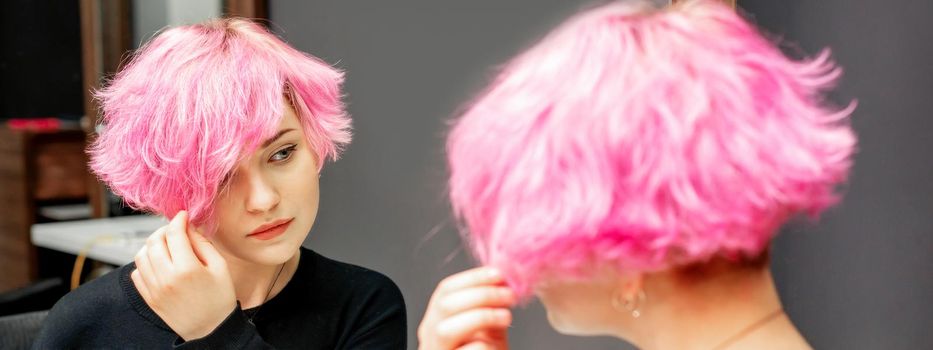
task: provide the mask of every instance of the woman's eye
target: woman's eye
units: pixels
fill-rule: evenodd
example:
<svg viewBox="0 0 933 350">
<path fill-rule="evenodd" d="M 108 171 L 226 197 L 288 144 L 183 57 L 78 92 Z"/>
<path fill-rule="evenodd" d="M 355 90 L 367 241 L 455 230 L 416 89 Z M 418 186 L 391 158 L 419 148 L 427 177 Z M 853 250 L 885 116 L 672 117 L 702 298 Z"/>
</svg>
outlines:
<svg viewBox="0 0 933 350">
<path fill-rule="evenodd" d="M 295 151 L 296 145 L 292 145 L 278 151 L 271 156 L 270 161 L 277 162 L 288 160 L 293 152 Z"/>
</svg>

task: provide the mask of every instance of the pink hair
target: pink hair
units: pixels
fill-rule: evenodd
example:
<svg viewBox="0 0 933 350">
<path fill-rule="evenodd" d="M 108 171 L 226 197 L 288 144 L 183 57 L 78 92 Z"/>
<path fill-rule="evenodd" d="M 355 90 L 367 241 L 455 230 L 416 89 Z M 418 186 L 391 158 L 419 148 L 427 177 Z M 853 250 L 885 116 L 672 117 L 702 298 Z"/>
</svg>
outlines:
<svg viewBox="0 0 933 350">
<path fill-rule="evenodd" d="M 703 261 L 714 256 L 736 257 L 760 255 L 785 220 L 800 212 L 815 216 L 836 201 L 835 186 L 846 179 L 857 139 L 847 122 L 855 104 L 843 109 L 829 107 L 823 96 L 841 74 L 826 50 L 811 60 L 792 61 L 731 9 L 716 1 L 694 1 L 658 10 L 643 2 L 614 3 L 582 13 L 564 24 L 535 46 L 509 63 L 493 84 L 458 119 L 448 139 L 451 202 L 456 213 L 466 223 L 471 246 L 482 263 L 502 269 L 513 289 L 526 296 L 540 279 L 583 277 L 599 263 L 623 270 L 648 271 Z"/>
<path fill-rule="evenodd" d="M 242 19 L 219 19 L 200 24 L 173 28 L 158 35 L 136 53 L 132 60 L 107 87 L 97 93 L 102 109 L 104 128 L 89 150 L 91 169 L 117 194 L 133 207 L 171 217 L 181 210 L 188 210 L 192 224 L 213 224 L 213 204 L 225 176 L 233 170 L 237 162 L 250 154 L 264 141 L 276 132 L 284 111 L 283 100 L 289 99 L 299 116 L 305 134 L 316 153 L 320 168 L 326 158 L 336 159 L 342 147 L 350 141 L 350 120 L 344 111 L 341 96 L 342 73 L 319 59 L 293 49 L 258 24 Z"/>
</svg>

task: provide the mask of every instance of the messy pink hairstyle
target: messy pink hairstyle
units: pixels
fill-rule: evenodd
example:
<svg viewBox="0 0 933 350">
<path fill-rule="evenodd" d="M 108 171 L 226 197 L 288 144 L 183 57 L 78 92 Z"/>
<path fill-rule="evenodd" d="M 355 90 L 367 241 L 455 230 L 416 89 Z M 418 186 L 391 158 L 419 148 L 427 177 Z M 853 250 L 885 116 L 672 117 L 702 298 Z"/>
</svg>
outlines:
<svg viewBox="0 0 933 350">
<path fill-rule="evenodd" d="M 526 295 L 540 278 L 585 276 L 597 263 L 624 270 L 648 271 L 704 261 L 714 256 L 736 258 L 760 254 L 783 222 L 796 213 L 817 214 L 835 201 L 834 186 L 846 179 L 856 141 L 847 121 L 853 106 L 841 110 L 828 107 L 822 95 L 841 74 L 825 51 L 811 60 L 792 61 L 731 9 L 714 1 L 694 1 L 659 10 L 644 2 L 614 3 L 579 14 L 507 65 L 489 89 L 472 103 L 455 125 L 448 139 L 451 198 L 454 210 L 465 223 L 472 248 L 482 263 L 500 268 L 519 294 Z"/>
<path fill-rule="evenodd" d="M 200 24 L 172 28 L 160 34 L 139 50 L 128 64 L 107 87 L 97 93 L 102 109 L 104 127 L 89 150 L 91 169 L 131 206 L 171 217 L 181 210 L 188 210 L 192 224 L 213 224 L 213 204 L 225 176 L 234 169 L 236 163 L 253 152 L 261 143 L 275 133 L 283 114 L 283 101 L 290 101 L 302 122 L 304 132 L 316 154 L 320 167 L 326 158 L 336 159 L 342 147 L 350 141 L 350 118 L 345 114 L 341 98 L 342 73 L 320 60 L 290 47 L 260 25 L 243 19 L 218 19 Z"/>
</svg>

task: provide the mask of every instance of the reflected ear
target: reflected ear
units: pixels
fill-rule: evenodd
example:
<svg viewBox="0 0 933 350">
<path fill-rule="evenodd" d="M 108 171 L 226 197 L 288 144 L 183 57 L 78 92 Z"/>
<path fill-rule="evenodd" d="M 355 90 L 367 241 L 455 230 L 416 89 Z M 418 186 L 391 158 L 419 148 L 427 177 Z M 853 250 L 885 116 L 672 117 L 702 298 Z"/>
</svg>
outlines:
<svg viewBox="0 0 933 350">
<path fill-rule="evenodd" d="M 618 278 L 611 297 L 611 304 L 615 310 L 625 313 L 630 313 L 633 318 L 639 318 L 642 313 L 642 308 L 647 299 L 647 295 L 643 289 L 644 285 L 644 273 L 621 273 Z"/>
<path fill-rule="evenodd" d="M 643 292 L 644 282 L 644 273 L 640 272 L 628 272 L 626 273 L 620 273 L 616 286 L 616 291 L 626 298 L 635 298 L 638 293 Z"/>
</svg>

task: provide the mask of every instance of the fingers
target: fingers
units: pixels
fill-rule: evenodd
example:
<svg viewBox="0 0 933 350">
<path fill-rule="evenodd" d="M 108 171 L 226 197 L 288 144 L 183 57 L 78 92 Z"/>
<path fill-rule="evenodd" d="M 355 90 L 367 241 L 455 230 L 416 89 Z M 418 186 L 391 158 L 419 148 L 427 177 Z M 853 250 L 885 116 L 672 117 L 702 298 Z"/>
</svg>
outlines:
<svg viewBox="0 0 933 350">
<path fill-rule="evenodd" d="M 491 286 L 480 286 L 452 292 L 443 297 L 437 301 L 437 311 L 444 315 L 451 315 L 463 312 L 471 309 L 486 308 L 508 308 L 516 303 L 516 298 L 513 291 L 507 287 Z"/>
<path fill-rule="evenodd" d="M 165 234 L 165 238 L 170 255 L 174 263 L 180 267 L 185 268 L 198 263 L 198 258 L 196 257 L 191 244 L 188 238 L 187 229 L 188 215 L 186 211 L 180 211 L 171 221 Z"/>
<path fill-rule="evenodd" d="M 491 330 L 504 330 L 510 325 L 512 318 L 511 313 L 508 309 L 494 308 L 483 308 L 466 311 L 446 319 L 437 324 L 436 329 L 436 334 L 440 339 L 442 343 L 454 345 L 463 344 L 469 342 L 478 333 Z"/>
<path fill-rule="evenodd" d="M 504 279 L 497 269 L 488 267 L 480 267 L 461 272 L 450 276 L 440 282 L 437 289 L 432 297 L 442 297 L 447 294 L 463 289 L 483 285 L 496 285 L 504 283 Z"/>
<path fill-rule="evenodd" d="M 147 247 L 144 246 L 137 254 L 134 259 L 138 273 L 147 286 L 151 287 L 158 286 L 159 283 L 153 270 L 149 259 L 147 251 Z"/>
<path fill-rule="evenodd" d="M 483 341 L 473 341 L 457 348 L 457 350 L 493 350 L 500 349 L 496 345 Z"/>
<path fill-rule="evenodd" d="M 498 329 L 496 330 L 487 330 L 477 333 L 464 344 L 463 344 L 457 349 L 492 349 L 501 350 L 508 349 L 507 330 L 505 329 Z"/>
<path fill-rule="evenodd" d="M 508 336 L 508 328 L 499 328 L 495 329 L 485 330 L 474 335 L 470 342 L 484 342 L 488 344 L 508 344 L 507 340 Z"/>
<path fill-rule="evenodd" d="M 195 230 L 190 230 L 188 233 L 188 237 L 194 252 L 203 264 L 209 268 L 224 267 L 226 262 L 210 241 L 199 232 Z"/>
<path fill-rule="evenodd" d="M 136 288 L 140 294 L 147 303 L 151 305 L 153 303 L 151 293 L 145 281 L 142 277 L 138 269 L 132 271 L 130 276 Z"/>
<path fill-rule="evenodd" d="M 432 318 L 437 314 L 436 317 L 445 317 L 451 314 L 460 311 L 445 311 L 448 307 L 453 308 L 456 306 L 450 305 L 441 305 L 454 302 L 446 301 L 448 295 L 454 293 L 467 290 L 472 287 L 485 286 L 498 286 L 504 284 L 504 280 L 501 274 L 497 269 L 488 267 L 480 267 L 461 272 L 450 276 L 441 281 L 428 303 L 428 310 L 427 315 Z"/>
<path fill-rule="evenodd" d="M 508 308 L 518 302 L 514 292 L 506 286 L 503 276 L 495 268 L 483 267 L 465 271 L 451 276 L 440 282 L 431 299 L 424 317 L 418 331 L 419 340 L 431 348 L 448 349 L 460 348 L 467 349 L 507 349 L 507 329 L 513 318 Z"/>
<path fill-rule="evenodd" d="M 145 252 L 150 264 L 151 271 L 155 273 L 155 277 L 161 281 L 168 277 L 167 274 L 172 272 L 174 268 L 171 256 L 166 245 L 165 238 L 165 234 L 168 228 L 164 227 L 156 231 L 147 239 Z"/>
</svg>

